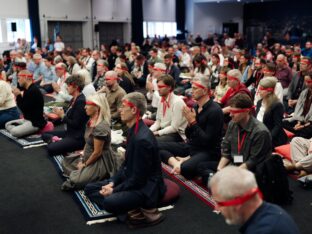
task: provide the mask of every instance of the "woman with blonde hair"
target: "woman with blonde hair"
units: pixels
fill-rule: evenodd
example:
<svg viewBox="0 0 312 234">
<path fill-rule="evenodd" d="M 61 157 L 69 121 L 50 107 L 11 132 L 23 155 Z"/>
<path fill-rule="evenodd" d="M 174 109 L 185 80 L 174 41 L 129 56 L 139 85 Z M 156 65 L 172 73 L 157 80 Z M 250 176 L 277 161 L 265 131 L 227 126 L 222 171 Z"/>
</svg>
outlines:
<svg viewBox="0 0 312 234">
<path fill-rule="evenodd" d="M 118 76 L 120 79 L 119 85 L 127 92 L 125 93 L 129 93 L 134 91 L 135 83 L 132 76 L 128 71 L 128 67 L 127 67 L 126 63 L 120 63 L 115 66 L 115 71 L 117 72 Z"/>
<path fill-rule="evenodd" d="M 284 111 L 283 105 L 279 99 L 274 92 L 275 87 L 277 82 L 277 78 L 273 77 L 267 77 L 259 81 L 259 86 L 258 90 L 259 94 L 262 99 L 257 102 L 256 111 L 256 115 L 258 120 L 264 123 L 268 129 L 271 133 L 272 139 L 272 144 L 273 148 L 277 146 L 282 145 L 287 143 L 287 137 L 282 127 L 282 123 Z"/>
<path fill-rule="evenodd" d="M 110 110 L 105 94 L 97 93 L 87 98 L 85 109 L 86 113 L 89 117 L 89 120 L 86 127 L 85 138 L 86 143 L 82 154 L 80 155 L 69 156 L 65 158 L 62 164 L 65 176 L 67 175 L 68 179 L 63 184 L 61 188 L 62 190 L 81 189 L 88 183 L 110 178 L 115 172 L 117 168 L 115 155 L 111 147 L 111 136 L 110 123 L 111 119 Z"/>
</svg>

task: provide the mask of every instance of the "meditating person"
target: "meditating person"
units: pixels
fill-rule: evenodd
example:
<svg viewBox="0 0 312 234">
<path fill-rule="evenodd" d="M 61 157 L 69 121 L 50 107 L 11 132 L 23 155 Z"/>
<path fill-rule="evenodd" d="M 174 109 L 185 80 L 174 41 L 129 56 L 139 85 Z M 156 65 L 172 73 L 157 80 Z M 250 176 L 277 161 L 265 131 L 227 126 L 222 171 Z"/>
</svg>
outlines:
<svg viewBox="0 0 312 234">
<path fill-rule="evenodd" d="M 312 72 L 310 72 L 306 74 L 304 78 L 304 82 L 307 88 L 302 91 L 300 95 L 296 105 L 295 110 L 292 117 L 283 120 L 283 127 L 284 128 L 289 131 L 292 132 L 297 136 L 305 138 L 311 138 L 312 136 L 312 107 L 311 109 L 312 101 Z"/>
<path fill-rule="evenodd" d="M 167 142 L 177 142 L 185 140 L 185 130 L 187 123 L 185 118 L 182 113 L 183 106 L 186 106 L 182 98 L 174 94 L 173 91 L 175 86 L 175 82 L 171 75 L 166 74 L 162 74 L 157 80 L 158 90 L 161 99 L 158 104 L 156 117 L 156 121 L 154 123 L 150 128 L 156 137 L 158 142 L 162 141 Z"/>
<path fill-rule="evenodd" d="M 298 234 L 300 233 L 296 224 L 292 218 L 282 209 L 279 206 L 263 201 L 261 192 L 257 184 L 254 174 L 247 170 L 238 167 L 228 166 L 215 174 L 210 181 L 209 185 L 213 198 L 216 203 L 215 209 L 219 211 L 224 216 L 225 220 L 228 225 L 239 225 L 240 227 L 239 231 L 243 234 L 253 234 L 257 233 L 266 234 Z"/>
<path fill-rule="evenodd" d="M 286 144 L 288 139 L 286 134 L 282 127 L 282 122 L 284 113 L 284 109 L 283 105 L 280 100 L 276 95 L 274 91 L 276 85 L 278 81 L 275 77 L 266 77 L 259 81 L 258 91 L 261 98 L 258 102 L 256 108 L 256 116 L 259 121 L 264 123 L 268 129 L 271 133 L 272 139 L 272 147 L 274 148 L 278 146 Z"/>
<path fill-rule="evenodd" d="M 302 177 L 312 173 L 312 138 L 308 139 L 301 137 L 295 137 L 291 140 L 290 144 L 291 154 L 291 161 L 285 160 L 283 160 L 285 168 L 289 171 L 293 171 L 295 170 L 299 172 L 298 177 Z"/>
<path fill-rule="evenodd" d="M 8 83 L 4 80 L 0 78 L 0 129 L 4 128 L 6 123 L 12 120 L 20 119 L 19 118 L 19 113 L 17 107 L 16 108 L 16 103 L 14 99 L 14 94 L 12 93 L 12 89 L 9 83 Z"/>
<path fill-rule="evenodd" d="M 144 123 L 141 118 L 146 111 L 146 100 L 143 94 L 137 92 L 133 92 L 124 96 L 120 111 L 121 119 L 129 127 L 127 147 L 125 154 L 125 160 L 117 173 L 109 179 L 99 182 L 88 184 L 85 188 L 85 194 L 89 197 L 91 201 L 96 203 L 100 208 L 116 215 L 123 215 L 128 213 L 128 224 L 131 228 L 152 225 L 164 220 L 162 214 L 158 211 L 157 206 L 165 193 L 166 189 L 163 179 L 159 154 L 157 146 L 157 142 L 153 134 Z"/>
<path fill-rule="evenodd" d="M 183 109 L 183 116 L 187 119 L 188 125 L 185 130 L 187 139 L 186 142 L 159 142 L 160 154 L 162 161 L 172 166 L 172 173 L 177 174 L 181 174 L 187 178 L 192 178 L 199 175 L 197 166 L 204 162 L 211 161 L 218 162 L 220 159 L 223 122 L 223 113 L 221 107 L 210 98 L 210 85 L 209 78 L 203 75 L 200 77 L 196 76 L 193 80 L 192 85 L 192 96 L 197 102 L 193 110 L 186 106 Z"/>
<path fill-rule="evenodd" d="M 112 121 L 116 122 L 120 122 L 120 114 L 118 110 L 119 106 L 120 108 L 122 98 L 126 95 L 126 92 L 119 86 L 118 79 L 119 81 L 118 74 L 114 71 L 107 71 L 105 74 L 105 86 L 104 86 L 97 92 L 100 93 L 105 93 L 107 98 L 107 99 L 110 109 Z"/>
<path fill-rule="evenodd" d="M 68 93 L 73 97 L 70 103 L 67 111 L 65 112 L 63 108 L 57 107 L 53 107 L 53 113 L 60 117 L 62 122 L 65 126 L 65 130 L 58 130 L 47 132 L 42 135 L 43 140 L 48 143 L 47 148 L 50 156 L 62 154 L 66 154 L 78 150 L 82 150 L 85 144 L 84 137 L 86 122 L 88 121 L 88 117 L 85 111 L 85 97 L 82 92 L 81 92 L 85 84 L 84 80 L 81 76 L 77 75 L 72 75 L 65 80 L 66 84 Z"/>
<path fill-rule="evenodd" d="M 19 119 L 10 121 L 5 124 L 6 130 L 10 132 L 13 136 L 17 137 L 21 137 L 29 135 L 37 132 L 41 129 L 44 128 L 47 123 L 43 115 L 43 110 L 44 100 L 42 95 L 38 87 L 34 83 L 33 77 L 32 73 L 27 70 L 23 70 L 18 73 L 18 82 L 19 86 L 23 91 L 18 88 L 13 88 L 13 93 L 16 98 L 16 102 L 18 107 L 21 111 L 23 115 L 23 119 Z"/>
<path fill-rule="evenodd" d="M 110 112 L 106 98 L 104 94 L 94 94 L 87 98 L 85 109 L 86 113 L 89 117 L 89 120 L 86 127 L 85 136 L 85 141 L 86 143 L 82 155 L 77 155 L 74 157 L 65 157 L 62 163 L 63 170 L 65 175 L 69 176 L 67 180 L 63 183 L 61 188 L 62 190 L 81 189 L 88 183 L 110 178 L 116 171 L 116 157 L 111 147 Z"/>
</svg>

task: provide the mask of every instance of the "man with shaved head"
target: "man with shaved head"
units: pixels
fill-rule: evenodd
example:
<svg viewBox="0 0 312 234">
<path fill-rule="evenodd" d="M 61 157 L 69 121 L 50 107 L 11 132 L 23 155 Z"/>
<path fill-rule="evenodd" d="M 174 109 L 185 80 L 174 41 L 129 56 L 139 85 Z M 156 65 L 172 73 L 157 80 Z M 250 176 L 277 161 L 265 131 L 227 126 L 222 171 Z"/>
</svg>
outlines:
<svg viewBox="0 0 312 234">
<path fill-rule="evenodd" d="M 121 105 L 122 99 L 126 94 L 125 90 L 120 87 L 118 81 L 119 80 L 118 75 L 115 71 L 109 71 L 105 73 L 105 86 L 104 86 L 97 92 L 102 93 L 102 92 L 106 93 L 107 100 L 110 107 L 111 114 L 112 120 L 119 121 L 120 119 L 120 115 L 118 111 L 118 109 Z"/>
</svg>

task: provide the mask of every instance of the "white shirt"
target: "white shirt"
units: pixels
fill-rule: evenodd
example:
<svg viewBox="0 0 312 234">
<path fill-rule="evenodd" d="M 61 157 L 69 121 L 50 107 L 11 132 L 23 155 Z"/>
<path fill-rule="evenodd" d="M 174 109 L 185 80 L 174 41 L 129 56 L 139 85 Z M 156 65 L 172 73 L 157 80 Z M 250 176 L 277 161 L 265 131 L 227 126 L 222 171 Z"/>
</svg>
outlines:
<svg viewBox="0 0 312 234">
<path fill-rule="evenodd" d="M 65 46 L 63 42 L 55 42 L 54 45 L 54 49 L 59 52 L 64 50 Z"/>
<path fill-rule="evenodd" d="M 163 111 L 163 103 L 160 101 L 158 105 L 156 119 L 155 123 L 150 127 L 150 130 L 154 132 L 158 130 L 158 132 L 160 136 L 172 133 L 174 133 L 178 132 L 180 136 L 184 139 L 186 139 L 185 134 L 185 129 L 187 125 L 187 121 L 183 115 L 182 112 L 183 107 L 186 105 L 182 98 L 178 96 L 173 93 L 171 93 L 167 98 L 166 102 L 169 102 L 169 107 L 167 107 L 165 114 Z"/>
</svg>

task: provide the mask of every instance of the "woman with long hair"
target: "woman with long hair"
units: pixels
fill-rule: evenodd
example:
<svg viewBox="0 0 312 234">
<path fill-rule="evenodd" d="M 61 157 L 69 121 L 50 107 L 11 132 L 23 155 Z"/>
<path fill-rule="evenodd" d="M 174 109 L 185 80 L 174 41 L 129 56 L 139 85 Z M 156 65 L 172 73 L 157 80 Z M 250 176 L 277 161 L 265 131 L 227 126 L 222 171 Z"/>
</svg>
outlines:
<svg viewBox="0 0 312 234">
<path fill-rule="evenodd" d="M 69 176 L 67 180 L 63 184 L 61 188 L 62 190 L 81 189 L 88 183 L 110 178 L 115 172 L 117 168 L 115 155 L 112 150 L 111 145 L 111 135 L 110 124 L 111 120 L 110 109 L 105 94 L 97 93 L 87 98 L 85 107 L 86 113 L 89 117 L 89 120 L 86 127 L 85 136 L 85 141 L 86 143 L 82 155 L 74 155 L 73 157 L 69 156 L 64 159 L 62 166 L 64 170 L 64 174 Z"/>
<path fill-rule="evenodd" d="M 264 123 L 271 133 L 272 139 L 272 146 L 274 147 L 288 143 L 287 142 L 287 137 L 282 127 L 282 122 L 284 111 L 283 105 L 279 99 L 274 92 L 275 86 L 278 80 L 274 77 L 267 77 L 259 81 L 259 86 L 258 91 L 262 99 L 257 102 L 256 113 L 258 120 Z"/>
</svg>

